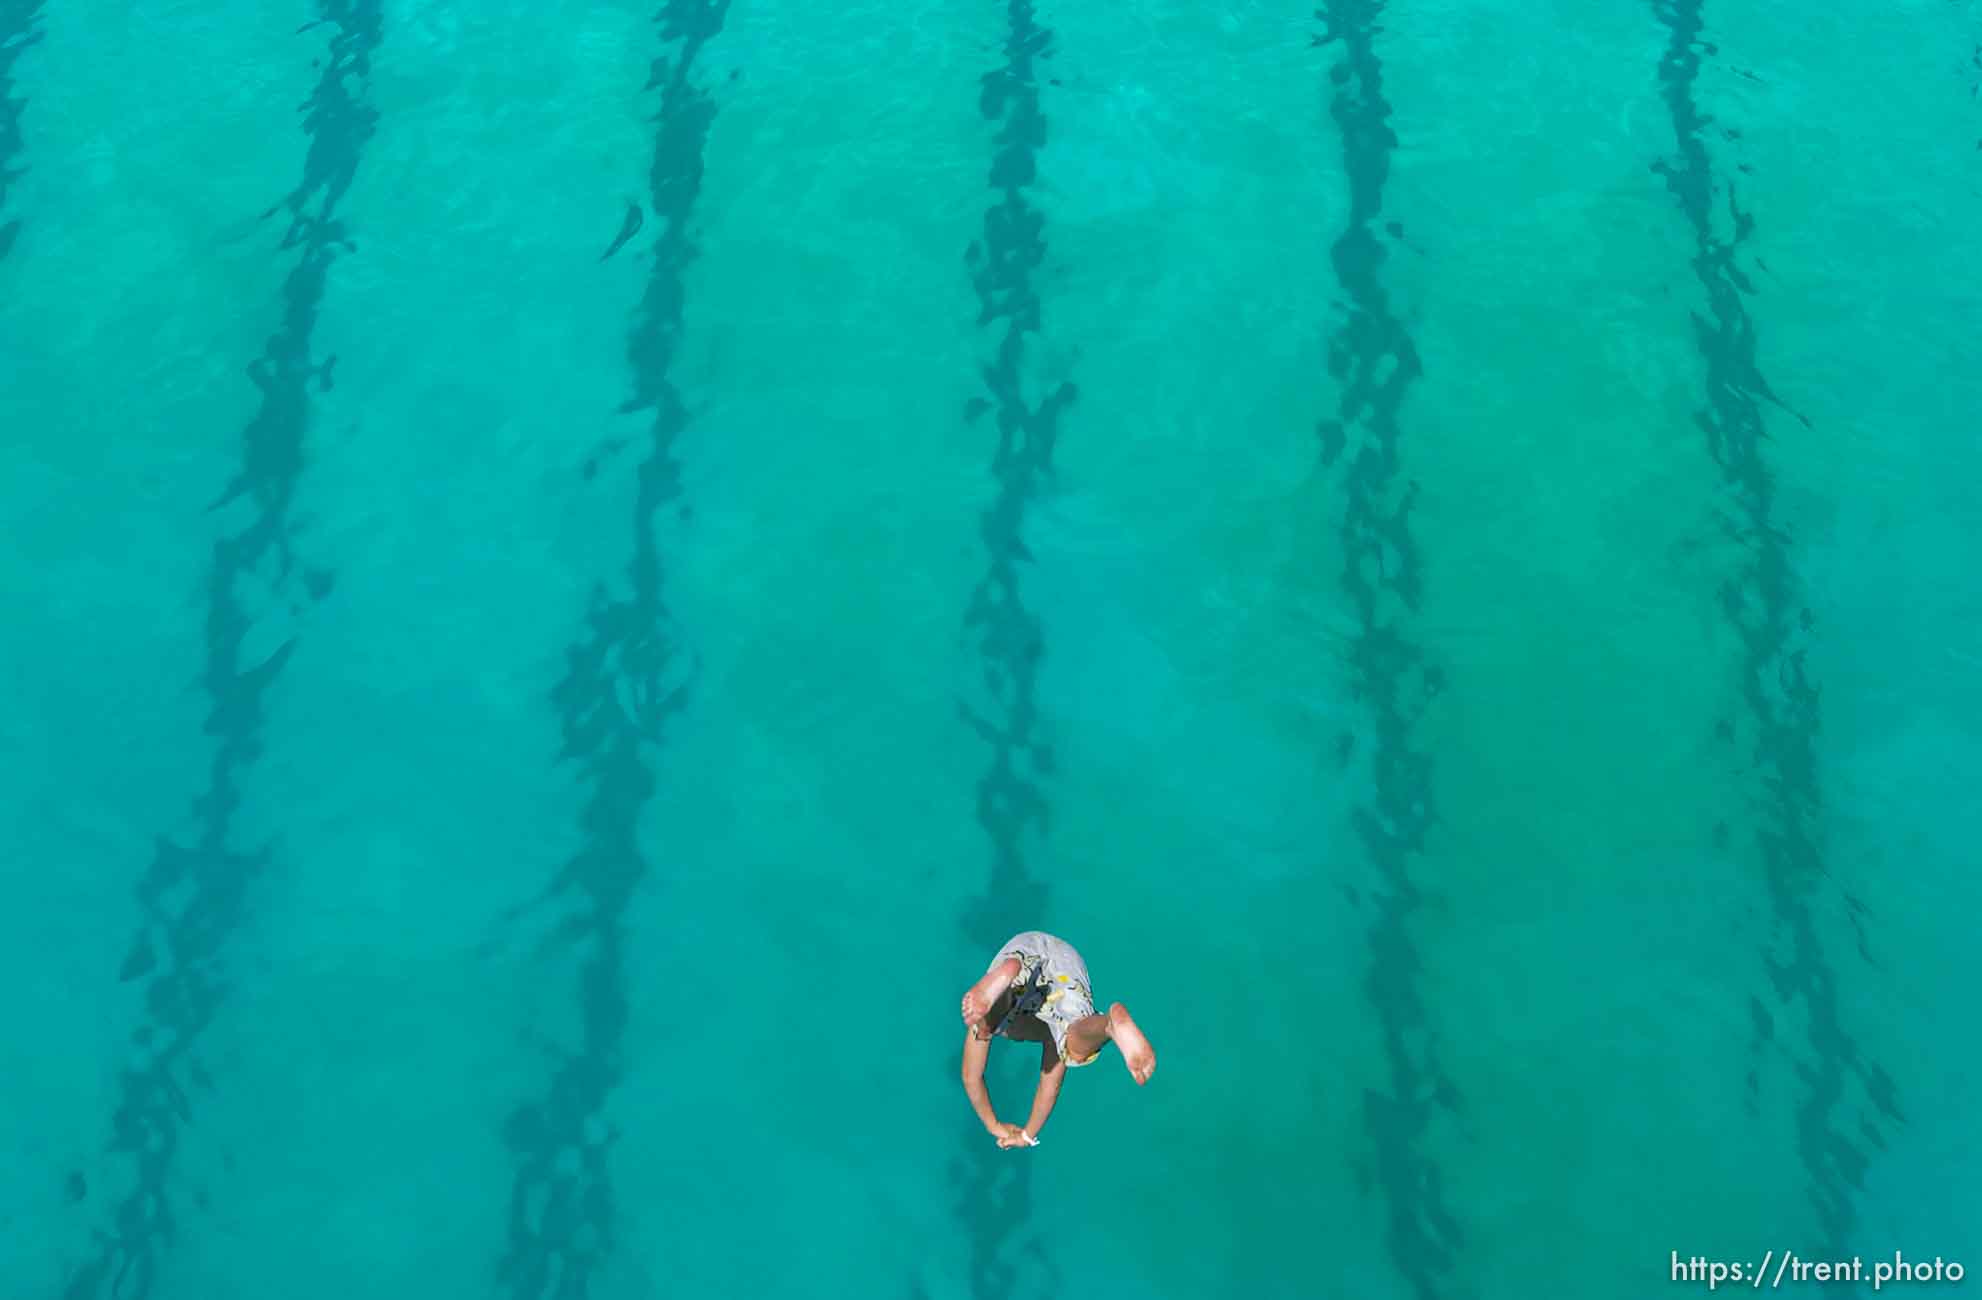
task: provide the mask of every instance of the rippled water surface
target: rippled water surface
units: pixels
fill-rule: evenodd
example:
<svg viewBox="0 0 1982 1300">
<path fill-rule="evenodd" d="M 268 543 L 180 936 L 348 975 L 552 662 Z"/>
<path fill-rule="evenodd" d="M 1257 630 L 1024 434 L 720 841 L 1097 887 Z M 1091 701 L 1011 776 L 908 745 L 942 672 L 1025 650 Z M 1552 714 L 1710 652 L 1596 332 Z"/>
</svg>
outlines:
<svg viewBox="0 0 1982 1300">
<path fill-rule="evenodd" d="M 57 1300 L 765 1297 L 1647 1297 L 1672 1293 L 1672 1260 L 1863 1259 L 1982 1264 L 1982 1129 L 1974 1016 L 1982 757 L 1982 497 L 1982 11 L 1974 4 L 1487 3 L 654 0 L 569 7 L 407 0 L 259 4 L 0 0 L 0 988 L 0 1246 L 10 1295 Z M 956 999 L 1010 933 L 1062 934 L 1157 1043 L 1159 1071 L 1138 1090 L 1113 1054 L 1071 1078 L 1038 1150 L 995 1150 L 958 1088 Z M 1022 1122 L 1037 1062 L 1001 1042 L 990 1077 L 1002 1115 Z"/>
</svg>

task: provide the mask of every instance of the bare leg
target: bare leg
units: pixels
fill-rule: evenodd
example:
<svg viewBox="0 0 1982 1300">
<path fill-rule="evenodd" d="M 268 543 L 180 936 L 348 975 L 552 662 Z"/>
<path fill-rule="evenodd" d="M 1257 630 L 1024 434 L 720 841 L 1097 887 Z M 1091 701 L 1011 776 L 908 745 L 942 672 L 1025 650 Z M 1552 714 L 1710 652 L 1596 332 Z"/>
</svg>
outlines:
<svg viewBox="0 0 1982 1300">
<path fill-rule="evenodd" d="M 1125 1064 L 1138 1085 L 1146 1084 L 1153 1073 L 1156 1061 L 1153 1048 L 1137 1026 L 1124 1005 L 1119 1002 L 1112 1004 L 1107 1015 L 1091 1015 L 1071 1026 L 1065 1037 L 1065 1048 L 1070 1059 L 1084 1060 L 1100 1049 L 1103 1043 L 1113 1040 L 1122 1054 Z"/>
<path fill-rule="evenodd" d="M 971 1026 L 982 1035 L 981 1025 L 993 1006 L 1022 969 L 1017 958 L 1007 958 L 995 966 L 962 997 L 962 1016 L 966 1024 Z"/>
</svg>

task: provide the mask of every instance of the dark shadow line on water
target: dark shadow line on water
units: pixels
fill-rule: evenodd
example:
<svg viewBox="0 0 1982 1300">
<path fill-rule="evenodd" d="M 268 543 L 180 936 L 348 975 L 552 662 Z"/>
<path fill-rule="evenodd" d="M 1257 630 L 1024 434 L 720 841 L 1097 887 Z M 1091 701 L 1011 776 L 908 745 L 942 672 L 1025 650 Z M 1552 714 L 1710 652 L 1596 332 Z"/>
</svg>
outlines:
<svg viewBox="0 0 1982 1300">
<path fill-rule="evenodd" d="M 1336 415 L 1317 426 L 1324 466 L 1343 462 L 1342 588 L 1356 616 L 1348 663 L 1355 698 L 1367 709 L 1373 731 L 1371 799 L 1353 812 L 1353 823 L 1377 880 L 1365 989 L 1381 1029 L 1389 1086 L 1365 1092 L 1365 1119 L 1374 1147 L 1374 1180 L 1387 1202 L 1386 1241 L 1395 1266 L 1419 1300 L 1442 1295 L 1465 1236 L 1444 1195 L 1441 1170 L 1425 1145 L 1437 1109 L 1458 1110 L 1459 1095 L 1442 1064 L 1417 981 L 1421 961 L 1410 934 L 1411 917 L 1425 899 L 1410 870 L 1435 819 L 1430 757 L 1412 741 L 1415 723 L 1444 680 L 1408 631 L 1421 597 L 1423 560 L 1409 522 L 1417 484 L 1400 482 L 1403 403 L 1422 369 L 1413 341 L 1389 305 L 1381 274 L 1387 251 L 1375 233 L 1396 139 L 1375 43 L 1385 5 L 1371 0 L 1333 0 L 1316 14 L 1324 26 L 1315 46 L 1342 45 L 1342 57 L 1330 69 L 1329 111 L 1341 138 L 1349 201 L 1348 221 L 1332 247 L 1332 262 L 1345 299 L 1345 318 L 1331 337 L 1327 365 L 1339 392 Z"/>
<path fill-rule="evenodd" d="M 1021 572 L 1031 559 L 1023 540 L 1028 510 L 1050 474 L 1060 418 L 1077 395 L 1073 383 L 1062 381 L 1035 404 L 1026 397 L 1027 339 L 1041 330 L 1041 305 L 1035 278 L 1045 258 L 1045 220 L 1029 196 L 1047 133 L 1035 65 L 1051 56 L 1052 33 L 1038 23 L 1030 0 L 1007 0 L 1003 63 L 980 78 L 980 112 L 997 126 L 989 179 L 995 200 L 984 214 L 980 237 L 969 245 L 965 258 L 980 305 L 976 324 L 996 330 L 997 352 L 979 368 L 986 395 L 966 402 L 964 419 L 972 427 L 989 414 L 997 432 L 991 472 L 998 488 L 979 525 L 989 565 L 972 593 L 964 624 L 978 654 L 980 701 L 960 703 L 961 718 L 992 750 L 977 787 L 976 817 L 992 852 L 987 892 L 970 902 L 960 924 L 970 942 L 987 955 L 1014 932 L 1043 925 L 1049 890 L 1026 863 L 1027 835 L 1045 831 L 1049 810 L 1042 786 L 1053 760 L 1041 732 L 1037 696 L 1044 637 L 1040 617 L 1024 603 Z M 1030 1169 L 976 1137 L 953 1168 L 961 1194 L 956 1211 L 970 1232 L 970 1287 L 979 1300 L 1010 1296 L 1021 1283 L 1046 1295 L 1057 1289 L 1058 1271 L 1036 1241 L 1011 1229 L 1028 1212 Z M 1023 1280 L 1014 1255 L 1028 1254 L 1038 1272 Z"/>
<path fill-rule="evenodd" d="M 1695 237 L 1694 273 L 1707 298 L 1707 313 L 1693 313 L 1694 335 L 1706 368 L 1707 401 L 1696 417 L 1726 494 L 1718 513 L 1729 537 L 1742 551 L 1741 565 L 1718 592 L 1723 613 L 1744 648 L 1739 669 L 1757 776 L 1758 849 L 1777 934 L 1764 960 L 1779 1004 L 1806 1017 L 1809 1059 L 1794 1064 L 1805 1090 L 1796 1118 L 1798 1148 L 1827 1249 L 1848 1249 L 1868 1156 L 1835 1119 L 1853 1079 L 1872 1109 L 1887 1122 L 1902 1122 L 1893 1082 L 1881 1067 L 1864 1059 L 1841 1022 L 1836 971 L 1823 948 L 1812 900 L 1831 879 L 1822 851 L 1823 799 L 1818 777 L 1819 691 L 1808 675 L 1806 655 L 1812 615 L 1801 603 L 1788 537 L 1777 517 L 1775 480 L 1765 455 L 1764 403 L 1787 410 L 1758 371 L 1755 327 L 1742 300 L 1755 289 L 1735 259 L 1755 227 L 1731 188 L 1718 183 L 1702 135 L 1710 122 L 1694 99 L 1702 52 L 1716 52 L 1705 40 L 1702 0 L 1653 0 L 1654 15 L 1669 33 L 1657 73 L 1677 144 L 1673 158 L 1655 163 Z M 1774 1034 L 1774 1019 L 1758 999 L 1751 999 L 1757 1065 Z M 1869 961 L 1865 904 L 1840 889 L 1842 906 Z M 1865 1142 L 1883 1147 L 1881 1129 L 1862 1108 L 1853 1127 Z M 1723 239 L 1715 229 L 1715 207 L 1723 187 L 1732 235 Z"/>
<path fill-rule="evenodd" d="M 261 394 L 258 409 L 243 432 L 240 469 L 212 506 L 246 518 L 216 541 L 206 584 L 206 649 L 201 682 L 209 702 L 204 731 L 214 742 L 205 791 L 194 804 L 192 836 L 161 839 L 135 890 L 142 921 L 118 976 L 145 982 L 145 1017 L 133 1036 L 136 1059 L 122 1069 L 108 1150 L 131 1164 L 135 1185 L 115 1206 L 111 1228 L 97 1230 L 93 1249 L 64 1292 L 65 1300 L 144 1300 L 155 1292 L 162 1255 L 176 1229 L 169 1190 L 184 1127 L 192 1122 L 191 1089 L 212 1086 L 194 1051 L 228 997 L 228 948 L 247 912 L 249 887 L 272 858 L 267 846 L 244 850 L 233 843 L 244 778 L 262 752 L 265 695 L 290 657 L 293 640 L 258 661 L 248 662 L 245 645 L 256 624 L 249 597 L 258 588 L 293 606 L 328 595 L 331 575 L 296 565 L 292 506 L 305 464 L 313 385 L 329 388 L 334 357 L 315 361 L 313 338 L 328 273 L 351 246 L 336 215 L 377 119 L 363 97 L 380 34 L 379 0 L 320 4 L 325 22 L 336 25 L 323 75 L 301 109 L 310 141 L 301 182 L 278 207 L 291 215 L 281 246 L 301 250 L 283 285 L 284 316 L 247 372 Z"/>
<path fill-rule="evenodd" d="M 696 59 L 724 25 L 729 0 L 670 0 L 656 16 L 662 44 L 676 49 L 653 60 L 646 90 L 660 90 L 648 198 L 660 228 L 650 245 L 653 262 L 626 347 L 634 388 L 620 413 L 650 412 L 645 458 L 637 465 L 632 550 L 621 595 L 602 582 L 593 592 L 582 632 L 566 652 L 567 670 L 551 697 L 562 718 L 561 762 L 575 762 L 588 789 L 581 816 L 581 846 L 525 911 L 560 903 L 570 909 L 552 937 L 579 948 L 580 1043 L 555 1066 L 547 1095 L 514 1109 L 504 1138 L 516 1165 L 509 1203 L 506 1247 L 497 1269 L 500 1291 L 514 1300 L 586 1300 L 617 1241 L 617 1203 L 608 1157 L 617 1134 L 604 1113 L 624 1074 L 629 1001 L 626 972 L 628 910 L 651 869 L 640 843 L 641 817 L 657 786 L 653 753 L 684 702 L 694 667 L 666 604 L 658 516 L 681 499 L 677 443 L 690 420 L 672 377 L 683 326 L 686 274 L 697 252 L 690 224 L 703 179 L 705 143 L 717 106 L 694 79 Z"/>
<path fill-rule="evenodd" d="M 44 38 L 38 23 L 43 0 L 0 0 L 0 261 L 8 255 L 19 232 L 21 221 L 8 215 L 8 202 L 14 182 L 25 172 L 17 161 L 24 151 L 23 118 L 26 100 L 15 94 L 14 66 L 23 53 Z"/>
<path fill-rule="evenodd" d="M 1970 80 L 1970 100 L 1972 104 L 1982 100 L 1982 40 L 1976 40 L 1971 43 L 1968 65 Z M 1978 138 L 1975 143 L 1975 152 L 1982 152 L 1982 138 Z"/>
</svg>

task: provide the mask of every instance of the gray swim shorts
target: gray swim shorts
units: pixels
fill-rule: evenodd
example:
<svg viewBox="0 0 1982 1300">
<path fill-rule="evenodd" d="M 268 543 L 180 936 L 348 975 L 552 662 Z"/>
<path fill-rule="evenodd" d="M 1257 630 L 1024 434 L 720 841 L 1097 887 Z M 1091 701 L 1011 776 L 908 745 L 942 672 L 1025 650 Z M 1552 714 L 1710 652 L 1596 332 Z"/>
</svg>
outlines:
<svg viewBox="0 0 1982 1300">
<path fill-rule="evenodd" d="M 1085 1059 L 1075 1060 L 1066 1056 L 1065 1035 L 1074 1024 L 1095 1013 L 1088 972 L 1079 953 L 1067 942 L 1044 932 L 1032 931 L 1016 935 L 1001 948 L 986 970 L 1009 958 L 1017 958 L 1021 968 L 1011 986 L 1012 1008 L 1000 1022 L 993 1035 L 1014 1038 L 1007 1031 L 1015 1015 L 1032 1015 L 1047 1028 L 1061 1057 L 1070 1068 L 1089 1064 L 1099 1056 L 1099 1049 Z"/>
</svg>

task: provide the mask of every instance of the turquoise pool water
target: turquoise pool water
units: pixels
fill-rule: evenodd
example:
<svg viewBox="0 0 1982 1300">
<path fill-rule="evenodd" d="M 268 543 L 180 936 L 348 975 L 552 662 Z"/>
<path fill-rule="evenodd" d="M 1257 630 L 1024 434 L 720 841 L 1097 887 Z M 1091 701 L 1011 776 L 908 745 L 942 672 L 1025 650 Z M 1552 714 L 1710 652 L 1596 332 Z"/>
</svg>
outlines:
<svg viewBox="0 0 1982 1300">
<path fill-rule="evenodd" d="M 1867 1295 L 1877 1262 L 1982 1265 L 1978 1019 L 1982 723 L 1982 444 L 1982 12 L 1973 3 L 1264 3 L 524 4 L 357 0 L 270 6 L 0 0 L 0 592 L 1 978 L 12 1020 L 0 1061 L 0 1252 L 9 1296 L 74 1300 L 745 1297 L 1645 1297 L 1706 1288 L 1690 1267 L 1860 1259 L 1862 1281 L 1780 1284 Z M 997 1151 L 958 1087 L 957 998 L 1010 933 L 1060 933 L 1151 1034 L 1161 1065 L 1139 1090 L 1113 1055 L 1071 1078 L 1038 1150 Z M 1036 1061 L 1000 1042 L 990 1076 L 1001 1115 L 1022 1122 Z"/>
</svg>

